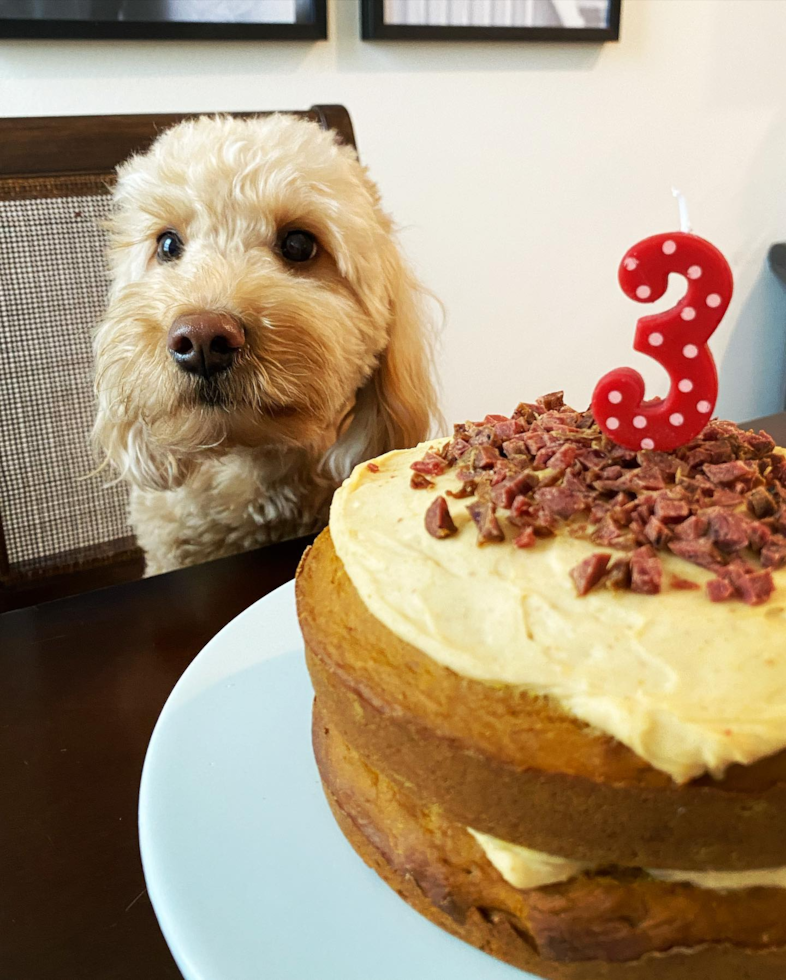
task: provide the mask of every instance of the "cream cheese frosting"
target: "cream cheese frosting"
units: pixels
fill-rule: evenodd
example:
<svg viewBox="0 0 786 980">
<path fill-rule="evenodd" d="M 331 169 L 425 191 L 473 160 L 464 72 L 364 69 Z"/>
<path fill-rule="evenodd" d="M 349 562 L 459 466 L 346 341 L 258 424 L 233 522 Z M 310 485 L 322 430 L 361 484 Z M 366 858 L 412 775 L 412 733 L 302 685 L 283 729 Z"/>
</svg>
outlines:
<svg viewBox="0 0 786 980">
<path fill-rule="evenodd" d="M 412 491 L 410 464 L 446 440 L 432 440 L 411 450 L 391 452 L 375 460 L 377 470 L 360 463 L 334 496 L 329 524 L 335 549 L 367 609 L 395 634 L 456 673 L 481 681 L 510 684 L 553 697 L 570 713 L 619 740 L 656 768 L 683 782 L 707 772 L 719 778 L 732 762 L 748 764 L 786 747 L 786 569 L 774 573 L 776 591 L 766 604 L 710 603 L 704 592 L 666 588 L 657 596 L 601 589 L 578 598 L 568 571 L 583 559 L 604 548 L 562 533 L 520 550 L 509 542 L 479 547 L 467 508 L 473 499 L 446 499 L 459 534 L 439 541 L 425 531 L 424 514 L 435 494 L 459 487 L 453 472 L 434 478 L 436 489 Z M 673 555 L 662 555 L 666 584 L 673 573 L 703 586 L 711 574 Z"/>
<path fill-rule="evenodd" d="M 586 862 L 579 862 L 537 851 L 484 834 L 471 828 L 467 828 L 483 850 L 489 861 L 508 883 L 519 889 L 537 888 L 567 880 L 597 866 Z M 786 887 L 786 867 L 767 869 L 756 869 L 740 871 L 712 871 L 644 869 L 652 877 L 668 882 L 685 882 L 704 889 L 721 890 L 731 890 L 756 887 Z"/>
</svg>

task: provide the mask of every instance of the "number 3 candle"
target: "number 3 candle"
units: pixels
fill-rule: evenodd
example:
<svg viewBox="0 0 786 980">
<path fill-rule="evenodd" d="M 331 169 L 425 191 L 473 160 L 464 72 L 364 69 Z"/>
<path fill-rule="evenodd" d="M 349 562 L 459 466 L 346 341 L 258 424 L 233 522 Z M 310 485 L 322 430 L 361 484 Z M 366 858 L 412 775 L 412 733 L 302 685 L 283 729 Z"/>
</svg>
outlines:
<svg viewBox="0 0 786 980">
<path fill-rule="evenodd" d="M 593 414 L 601 429 L 616 442 L 631 450 L 650 449 L 669 451 L 689 441 L 701 431 L 709 420 L 717 399 L 718 381 L 714 360 L 707 344 L 723 317 L 732 296 L 733 280 L 729 265 L 717 248 L 687 229 L 684 204 L 680 201 L 684 230 L 646 238 L 628 250 L 620 265 L 619 282 L 626 295 L 639 302 L 653 303 L 665 294 L 670 272 L 682 275 L 687 281 L 687 292 L 673 309 L 638 319 L 633 346 L 635 350 L 650 356 L 665 368 L 671 380 L 670 389 L 665 398 L 645 399 L 645 385 L 642 376 L 632 368 L 618 368 L 606 374 L 597 384 L 592 399 Z"/>
</svg>

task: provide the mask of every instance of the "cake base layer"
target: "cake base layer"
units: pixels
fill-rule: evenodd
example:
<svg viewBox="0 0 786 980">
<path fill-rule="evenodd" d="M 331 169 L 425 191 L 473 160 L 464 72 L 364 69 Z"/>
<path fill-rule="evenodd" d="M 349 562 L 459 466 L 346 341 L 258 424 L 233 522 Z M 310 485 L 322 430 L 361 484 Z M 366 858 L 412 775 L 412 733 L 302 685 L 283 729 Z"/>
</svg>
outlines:
<svg viewBox="0 0 786 980">
<path fill-rule="evenodd" d="M 625 746 L 565 713 L 559 706 L 517 688 L 484 683 L 459 676 L 394 635 L 369 613 L 353 586 L 325 531 L 304 557 L 297 578 L 298 613 L 306 644 L 308 666 L 317 695 L 346 738 L 380 771 L 394 775 L 424 803 L 437 801 L 456 822 L 514 843 L 577 860 L 615 861 L 630 867 L 732 870 L 786 866 L 786 754 L 782 753 L 748 767 L 734 766 L 722 782 L 704 778 L 680 787 Z"/>
<path fill-rule="evenodd" d="M 510 964 L 552 980 L 694 980 L 708 976 L 716 980 L 781 980 L 786 971 L 786 894 L 765 889 L 718 893 L 653 880 L 640 873 L 615 871 L 581 877 L 544 888 L 521 891 L 502 880 L 467 830 L 448 820 L 438 807 L 423 808 L 397 786 L 372 769 L 340 736 L 317 702 L 314 714 L 313 741 L 326 796 L 341 830 L 363 860 L 413 908 L 453 935 Z"/>
</svg>

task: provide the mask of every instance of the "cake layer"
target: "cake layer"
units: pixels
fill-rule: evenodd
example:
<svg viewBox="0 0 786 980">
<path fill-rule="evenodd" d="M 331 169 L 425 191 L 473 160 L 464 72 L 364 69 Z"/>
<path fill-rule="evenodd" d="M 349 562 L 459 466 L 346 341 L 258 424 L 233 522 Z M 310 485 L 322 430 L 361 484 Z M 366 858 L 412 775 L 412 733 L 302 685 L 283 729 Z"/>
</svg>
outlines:
<svg viewBox="0 0 786 980">
<path fill-rule="evenodd" d="M 492 866 L 470 833 L 447 817 L 439 806 L 422 807 L 412 796 L 367 764 L 339 733 L 317 697 L 313 729 L 314 749 L 328 800 L 341 828 L 359 854 L 411 905 L 451 933 L 516 966 L 556 980 L 685 980 L 708 976 L 716 980 L 780 980 L 786 967 L 786 891 L 760 888 L 723 893 L 655 880 L 644 874 L 610 869 L 604 874 L 584 875 L 544 888 L 520 890 L 507 883 Z"/>
<path fill-rule="evenodd" d="M 748 767 L 733 766 L 721 782 L 705 777 L 681 787 L 618 742 L 569 715 L 547 698 L 534 697 L 519 687 L 483 683 L 454 673 L 402 640 L 370 614 L 344 570 L 325 531 L 303 559 L 297 581 L 298 612 L 307 648 L 308 665 L 317 694 L 339 729 L 377 769 L 393 776 L 424 804 L 438 802 L 456 822 L 513 843 L 576 860 L 611 862 L 629 866 L 731 871 L 786 866 L 786 759 L 783 753 Z"/>
<path fill-rule="evenodd" d="M 369 612 L 393 633 L 444 666 L 470 679 L 525 687 L 532 694 L 548 694 L 572 714 L 633 749 L 636 754 L 680 783 L 709 771 L 718 777 L 733 763 L 748 764 L 786 747 L 786 606 L 786 568 L 774 572 L 776 592 L 764 605 L 710 602 L 703 591 L 670 586 L 671 578 L 703 586 L 714 574 L 673 555 L 662 555 L 665 588 L 658 596 L 602 588 L 578 597 L 569 572 L 599 550 L 597 543 L 571 536 L 565 527 L 522 550 L 509 540 L 517 533 L 500 511 L 501 527 L 508 541 L 477 546 L 475 527 L 467 509 L 474 497 L 446 501 L 457 532 L 441 541 L 427 532 L 423 516 L 433 497 L 461 487 L 453 471 L 430 477 L 433 488 L 410 490 L 411 463 L 421 459 L 429 445 L 441 448 L 438 440 L 411 450 L 394 452 L 357 467 L 333 498 L 330 522 L 335 548 Z"/>
</svg>

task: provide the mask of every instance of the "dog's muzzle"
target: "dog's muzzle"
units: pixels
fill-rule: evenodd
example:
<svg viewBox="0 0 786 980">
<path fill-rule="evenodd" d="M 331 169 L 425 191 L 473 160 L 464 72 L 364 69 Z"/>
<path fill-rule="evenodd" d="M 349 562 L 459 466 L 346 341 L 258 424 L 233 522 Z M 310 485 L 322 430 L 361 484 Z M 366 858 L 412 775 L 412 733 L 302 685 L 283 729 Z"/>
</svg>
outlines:
<svg viewBox="0 0 786 980">
<path fill-rule="evenodd" d="M 245 334 L 241 324 L 231 313 L 202 312 L 176 317 L 167 335 L 167 346 L 170 354 L 179 368 L 186 372 L 197 375 L 207 380 L 231 367 L 238 353 L 245 346 Z"/>
</svg>

